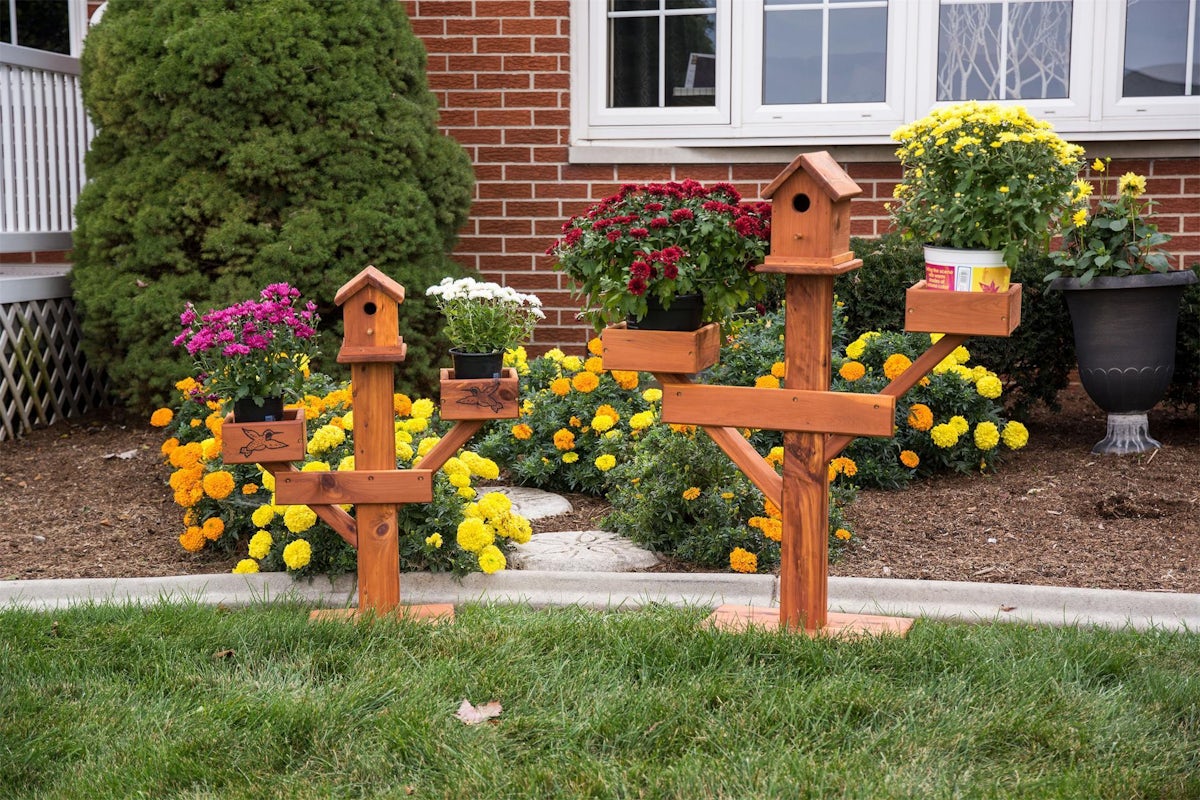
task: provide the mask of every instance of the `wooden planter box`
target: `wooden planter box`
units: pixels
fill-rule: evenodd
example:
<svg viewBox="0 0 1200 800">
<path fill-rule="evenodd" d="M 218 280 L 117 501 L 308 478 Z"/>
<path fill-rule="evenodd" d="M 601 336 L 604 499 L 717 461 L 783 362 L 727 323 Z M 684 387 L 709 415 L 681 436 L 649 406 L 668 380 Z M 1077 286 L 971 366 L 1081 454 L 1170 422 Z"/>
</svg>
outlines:
<svg viewBox="0 0 1200 800">
<path fill-rule="evenodd" d="M 606 328 L 602 333 L 604 369 L 611 370 L 690 374 L 700 372 L 718 362 L 721 339 L 719 324 L 710 323 L 695 331 L 685 332 L 628 329 L 624 322 Z"/>
<path fill-rule="evenodd" d="M 510 419 L 519 417 L 519 379 L 514 368 L 504 368 L 499 379 L 456 379 L 452 368 L 440 371 L 440 401 L 439 414 L 443 420 Z"/>
<path fill-rule="evenodd" d="M 303 408 L 284 409 L 284 420 L 276 422 L 264 422 L 242 423 L 234 422 L 231 414 L 227 415 L 222 427 L 222 457 L 226 464 L 238 464 L 297 461 L 305 459 L 307 440 L 306 428 Z"/>
<path fill-rule="evenodd" d="M 956 292 L 926 289 L 926 281 L 920 281 L 906 291 L 906 331 L 1006 337 L 1020 324 L 1022 288 L 1021 284 L 1010 284 L 1008 290 L 1002 293 Z"/>
</svg>

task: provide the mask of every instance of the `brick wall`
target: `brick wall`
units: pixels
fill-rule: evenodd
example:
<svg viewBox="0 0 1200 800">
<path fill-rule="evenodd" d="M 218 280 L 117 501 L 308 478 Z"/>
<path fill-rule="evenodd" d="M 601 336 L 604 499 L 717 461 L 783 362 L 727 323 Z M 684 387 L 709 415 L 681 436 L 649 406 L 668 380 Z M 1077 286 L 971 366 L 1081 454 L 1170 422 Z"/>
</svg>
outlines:
<svg viewBox="0 0 1200 800">
<path fill-rule="evenodd" d="M 455 252 L 455 259 L 493 279 L 541 296 L 548 317 L 535 334 L 534 352 L 553 346 L 577 348 L 587 337 L 586 329 L 574 320 L 579 306 L 544 252 L 560 232 L 562 222 L 626 182 L 691 178 L 705 182 L 720 180 L 732 183 L 752 199 L 786 164 L 672 165 L 568 164 L 570 71 L 568 0 L 403 0 L 415 31 L 427 47 L 429 83 L 440 101 L 442 129 L 466 147 L 476 171 L 475 201 Z M 1147 176 L 1149 194 L 1158 202 L 1156 220 L 1161 230 L 1174 236 L 1169 250 L 1189 263 L 1200 262 L 1200 159 L 1115 160 L 1110 169 L 1118 174 L 1131 170 Z M 865 192 L 852 203 L 852 235 L 877 236 L 889 229 L 884 206 L 901 174 L 897 163 L 851 163 L 844 166 Z"/>
</svg>

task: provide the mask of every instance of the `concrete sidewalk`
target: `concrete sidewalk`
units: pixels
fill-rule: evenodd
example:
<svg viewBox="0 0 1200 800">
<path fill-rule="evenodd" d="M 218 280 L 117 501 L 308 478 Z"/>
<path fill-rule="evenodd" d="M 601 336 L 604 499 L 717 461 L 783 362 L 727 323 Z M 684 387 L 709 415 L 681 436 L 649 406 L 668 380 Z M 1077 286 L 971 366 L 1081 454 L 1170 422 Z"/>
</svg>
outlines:
<svg viewBox="0 0 1200 800">
<path fill-rule="evenodd" d="M 971 622 L 996 621 L 1058 625 L 1148 628 L 1200 631 L 1200 595 L 975 583 L 832 577 L 829 581 L 829 610 Z M 776 607 L 779 583 L 774 576 L 704 573 L 577 572 L 508 570 L 489 576 L 474 574 L 459 578 L 443 574 L 414 573 L 401 576 L 401 595 L 406 603 L 526 603 L 536 607 L 574 605 L 598 608 L 633 608 L 652 603 L 708 607 L 724 604 Z M 297 582 L 282 572 L 247 575 L 223 574 L 152 578 L 0 581 L 0 609 L 17 607 L 47 611 L 81 603 L 153 603 L 162 600 L 238 605 L 275 601 L 298 601 L 326 607 L 346 607 L 357 603 L 353 576 Z"/>
</svg>

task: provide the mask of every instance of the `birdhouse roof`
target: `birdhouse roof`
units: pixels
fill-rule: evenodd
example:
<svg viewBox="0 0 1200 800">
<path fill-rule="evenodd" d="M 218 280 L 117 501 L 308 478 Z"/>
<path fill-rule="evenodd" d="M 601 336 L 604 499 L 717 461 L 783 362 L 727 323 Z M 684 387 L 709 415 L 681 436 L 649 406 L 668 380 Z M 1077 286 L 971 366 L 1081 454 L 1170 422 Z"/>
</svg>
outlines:
<svg viewBox="0 0 1200 800">
<path fill-rule="evenodd" d="M 403 302 L 405 294 L 404 287 L 373 266 L 368 266 L 357 275 L 341 287 L 336 294 L 334 300 L 336 305 L 341 306 L 352 296 L 361 290 L 370 286 L 374 286 L 399 303 Z"/>
<path fill-rule="evenodd" d="M 773 195 L 797 170 L 802 169 L 815 180 L 831 201 L 838 202 L 861 194 L 862 190 L 826 151 L 800 154 L 760 193 L 763 200 L 770 200 Z"/>
</svg>

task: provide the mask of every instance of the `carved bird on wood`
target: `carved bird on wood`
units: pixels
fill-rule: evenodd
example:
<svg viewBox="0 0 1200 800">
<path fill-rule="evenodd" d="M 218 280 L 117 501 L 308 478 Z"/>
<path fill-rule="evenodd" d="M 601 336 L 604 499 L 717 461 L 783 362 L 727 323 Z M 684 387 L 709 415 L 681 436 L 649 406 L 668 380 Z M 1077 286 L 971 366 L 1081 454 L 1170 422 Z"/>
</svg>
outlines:
<svg viewBox="0 0 1200 800">
<path fill-rule="evenodd" d="M 500 385 L 498 381 L 487 387 L 470 386 L 466 390 L 467 394 L 457 400 L 458 404 L 477 406 L 489 406 L 493 412 L 500 411 L 503 407 L 503 403 L 498 396 Z"/>
<path fill-rule="evenodd" d="M 249 441 L 238 450 L 243 457 L 249 457 L 252 453 L 263 450 L 286 448 L 289 444 L 274 437 L 284 432 L 268 429 L 260 433 L 250 428 L 243 430 Z"/>
</svg>

